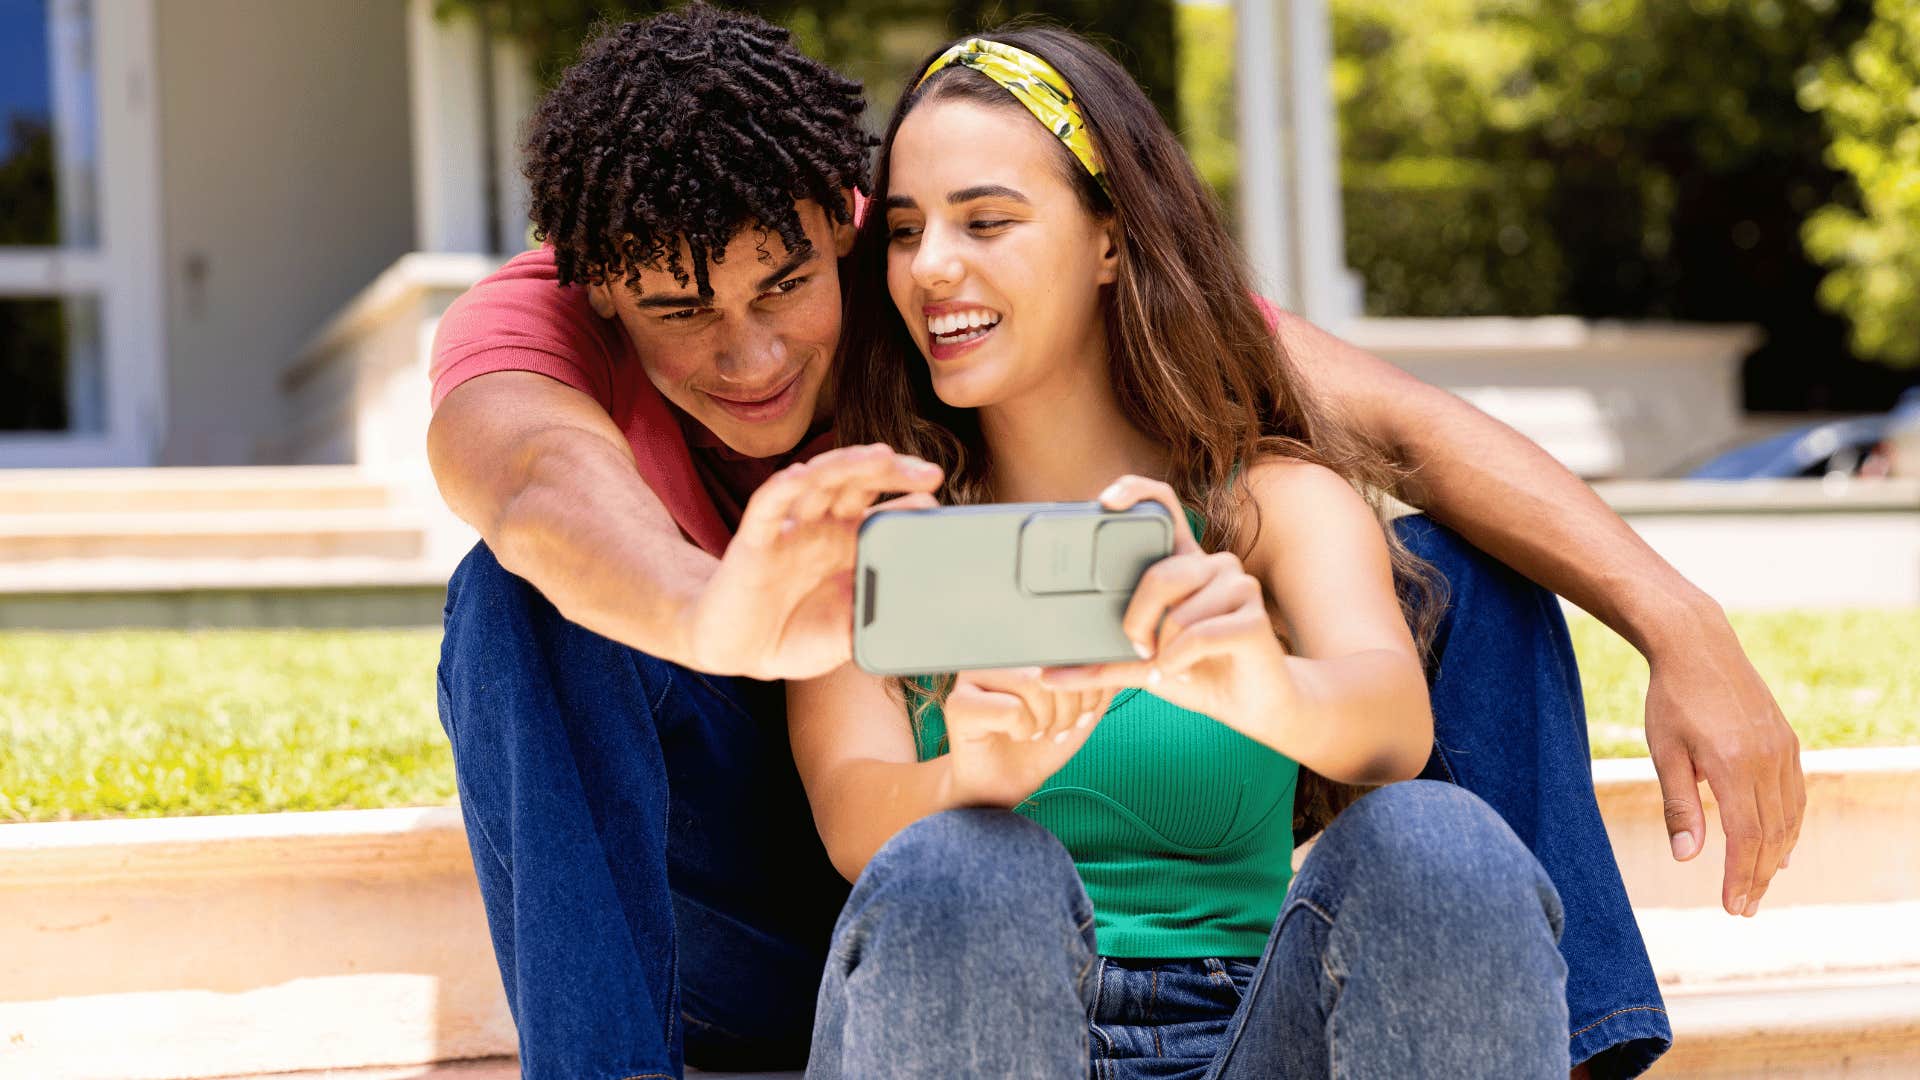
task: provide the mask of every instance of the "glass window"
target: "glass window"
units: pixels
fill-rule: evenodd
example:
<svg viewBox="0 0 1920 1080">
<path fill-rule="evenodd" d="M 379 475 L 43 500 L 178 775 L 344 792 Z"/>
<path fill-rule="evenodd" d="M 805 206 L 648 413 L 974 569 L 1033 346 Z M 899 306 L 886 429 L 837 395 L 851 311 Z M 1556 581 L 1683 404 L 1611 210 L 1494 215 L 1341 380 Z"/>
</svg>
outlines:
<svg viewBox="0 0 1920 1080">
<path fill-rule="evenodd" d="M 97 242 L 96 139 L 91 5 L 85 0 L 0 0 L 0 246 L 40 246 L 91 247 Z"/>
<path fill-rule="evenodd" d="M 98 300 L 91 298 L 65 299 L 0 299 L 0 388 L 0 432 L 98 434 L 104 430 Z"/>
</svg>

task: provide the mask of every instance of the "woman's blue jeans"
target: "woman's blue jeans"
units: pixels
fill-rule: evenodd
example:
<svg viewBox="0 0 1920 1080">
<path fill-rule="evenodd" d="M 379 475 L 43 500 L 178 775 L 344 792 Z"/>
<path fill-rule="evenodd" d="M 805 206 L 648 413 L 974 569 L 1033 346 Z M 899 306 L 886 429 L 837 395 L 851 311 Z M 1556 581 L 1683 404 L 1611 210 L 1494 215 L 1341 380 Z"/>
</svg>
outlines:
<svg viewBox="0 0 1920 1080">
<path fill-rule="evenodd" d="M 1262 957 L 1119 962 L 1097 956 L 1092 909 L 1065 847 L 1041 827 L 1006 810 L 968 809 L 933 815 L 900 832 L 871 859 L 840 918 L 816 1016 L 808 1080 L 1090 1077 L 1094 1080 L 1305 1080 L 1431 1076 L 1559 1080 L 1569 1071 L 1566 964 L 1556 946 L 1563 926 L 1559 896 L 1536 859 L 1485 802 L 1452 784 L 1417 780 L 1373 791 L 1338 816 L 1312 848 L 1289 890 Z"/>
<path fill-rule="evenodd" d="M 522 1069 L 532 1079 L 680 1076 L 682 1060 L 710 1068 L 798 1067 L 805 1059 L 831 931 L 849 889 L 826 860 L 790 760 L 778 687 L 701 675 L 613 643 L 562 618 L 530 584 L 504 571 L 483 544 L 471 552 L 450 581 L 438 688 L 440 715 L 452 743 L 463 812 L 503 982 L 519 1028 Z M 1595 1077 L 1635 1076 L 1663 1052 L 1672 1034 L 1594 799 L 1582 700 L 1558 601 L 1424 517 L 1398 522 L 1400 536 L 1446 578 L 1453 600 L 1441 625 L 1431 674 L 1437 745 L 1425 776 L 1455 782 L 1489 803 L 1539 859 L 1563 899 L 1571 1061 L 1590 1061 Z"/>
</svg>

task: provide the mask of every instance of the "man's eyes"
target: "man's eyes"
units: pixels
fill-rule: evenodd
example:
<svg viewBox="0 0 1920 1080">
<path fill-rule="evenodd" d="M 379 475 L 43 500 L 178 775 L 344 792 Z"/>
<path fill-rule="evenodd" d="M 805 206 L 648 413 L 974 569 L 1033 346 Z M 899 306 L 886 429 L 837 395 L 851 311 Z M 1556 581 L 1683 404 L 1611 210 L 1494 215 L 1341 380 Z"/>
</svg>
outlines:
<svg viewBox="0 0 1920 1080">
<path fill-rule="evenodd" d="M 664 322 L 686 322 L 714 313 L 715 309 L 708 307 L 691 307 L 675 310 L 659 315 L 658 320 Z M 810 274 L 784 280 L 762 294 L 763 297 L 784 296 L 792 293 L 812 279 Z"/>
</svg>

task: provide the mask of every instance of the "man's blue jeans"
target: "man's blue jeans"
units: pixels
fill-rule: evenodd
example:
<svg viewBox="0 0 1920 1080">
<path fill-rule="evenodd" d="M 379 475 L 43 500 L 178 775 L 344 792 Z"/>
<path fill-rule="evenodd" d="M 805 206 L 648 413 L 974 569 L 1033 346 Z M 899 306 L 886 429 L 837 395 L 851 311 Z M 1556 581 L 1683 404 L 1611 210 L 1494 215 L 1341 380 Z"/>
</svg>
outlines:
<svg viewBox="0 0 1920 1080">
<path fill-rule="evenodd" d="M 826 861 L 790 761 L 778 688 L 697 674 L 615 644 L 566 620 L 528 583 L 504 571 L 483 544 L 472 551 L 450 581 L 439 683 L 439 710 L 454 750 L 462 806 L 503 981 L 520 1031 L 522 1069 L 530 1079 L 679 1076 L 682 1057 L 709 1068 L 798 1067 L 804 1061 L 831 930 L 849 889 Z M 1572 1062 L 1590 1060 L 1596 1077 L 1637 1075 L 1667 1047 L 1671 1030 L 1593 798 L 1583 706 L 1564 621 L 1554 598 L 1422 517 L 1399 522 L 1400 535 L 1447 580 L 1453 600 L 1440 628 L 1432 677 L 1437 746 L 1426 776 L 1456 782 L 1489 803 L 1542 862 L 1563 900 Z"/>
<path fill-rule="evenodd" d="M 1262 957 L 1124 961 L 1097 957 L 1092 909 L 1066 849 L 1042 827 L 1004 810 L 960 809 L 927 817 L 897 834 L 869 861 L 839 922 L 818 1008 L 808 1080 L 972 1077 L 1115 1080 L 1328 1080 L 1334 1077 L 1498 1077 L 1504 1080 L 1561 1080 L 1570 1068 L 1560 899 L 1538 862 L 1485 802 L 1453 784 L 1418 780 L 1374 790 L 1338 816 L 1312 848 L 1288 893 Z"/>
</svg>

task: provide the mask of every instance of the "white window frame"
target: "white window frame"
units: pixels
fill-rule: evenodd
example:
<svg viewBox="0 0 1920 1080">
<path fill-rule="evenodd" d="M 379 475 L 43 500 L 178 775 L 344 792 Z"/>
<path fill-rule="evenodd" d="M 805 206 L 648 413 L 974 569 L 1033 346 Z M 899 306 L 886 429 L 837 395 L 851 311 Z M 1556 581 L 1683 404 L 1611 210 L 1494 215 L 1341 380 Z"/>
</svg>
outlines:
<svg viewBox="0 0 1920 1080">
<path fill-rule="evenodd" d="M 162 270 L 160 167 L 154 0 L 94 0 L 93 37 L 98 243 L 90 247 L 0 248 L 0 299 L 97 299 L 99 308 L 100 375 L 105 406 L 99 432 L 0 432 L 0 467 L 99 466 L 145 466 L 155 464 L 164 433 L 165 319 Z M 53 75 L 58 93 L 63 74 L 57 67 Z M 56 50 L 53 65 L 67 63 Z"/>
</svg>

